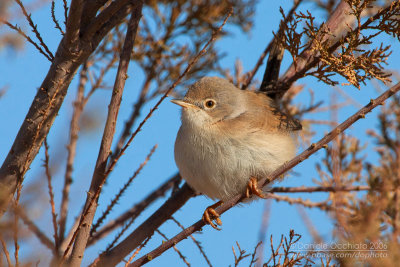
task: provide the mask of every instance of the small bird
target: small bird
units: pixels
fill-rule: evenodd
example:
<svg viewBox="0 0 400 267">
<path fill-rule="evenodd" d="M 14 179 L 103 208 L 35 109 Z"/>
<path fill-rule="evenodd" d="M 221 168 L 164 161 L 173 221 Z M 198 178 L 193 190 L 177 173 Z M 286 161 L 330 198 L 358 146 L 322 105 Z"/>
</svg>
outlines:
<svg viewBox="0 0 400 267">
<path fill-rule="evenodd" d="M 262 192 L 258 187 L 257 181 L 266 176 L 287 161 L 294 157 L 296 150 L 294 132 L 301 129 L 300 123 L 279 111 L 273 101 L 263 93 L 239 89 L 227 80 L 217 77 L 204 77 L 192 85 L 188 90 L 184 98 L 170 101 L 182 107 L 181 119 L 182 123 L 175 142 L 175 160 L 181 175 L 194 190 L 203 194 L 212 199 L 219 199 L 219 202 L 207 208 L 203 216 L 203 220 L 214 228 L 218 229 L 213 220 L 220 226 L 222 223 L 218 214 L 214 209 L 225 201 L 238 194 L 245 193 L 247 198 L 253 194 L 262 197 Z"/>
</svg>

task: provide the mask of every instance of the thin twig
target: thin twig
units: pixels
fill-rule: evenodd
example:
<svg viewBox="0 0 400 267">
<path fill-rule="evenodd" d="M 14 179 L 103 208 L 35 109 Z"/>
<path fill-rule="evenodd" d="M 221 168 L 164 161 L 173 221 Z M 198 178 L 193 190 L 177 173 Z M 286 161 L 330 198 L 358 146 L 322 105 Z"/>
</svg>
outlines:
<svg viewBox="0 0 400 267">
<path fill-rule="evenodd" d="M 59 30 L 62 35 L 64 35 L 64 32 L 60 26 L 58 20 L 56 19 L 55 12 L 55 0 L 52 0 L 51 7 L 51 15 L 52 19 L 55 24 L 55 28 Z"/>
<path fill-rule="evenodd" d="M 262 266 L 264 255 L 264 242 L 266 234 L 268 229 L 268 225 L 270 217 L 271 207 L 272 200 L 268 199 L 267 199 L 264 204 L 264 208 L 262 218 L 262 220 L 259 232 L 258 239 L 260 242 L 260 254 L 256 262 L 257 264 L 255 265 L 259 266 Z"/>
<path fill-rule="evenodd" d="M 370 103 L 351 116 L 316 143 L 311 145 L 310 147 L 294 158 L 281 166 L 274 171 L 267 177 L 264 178 L 258 183 L 263 187 L 275 180 L 288 171 L 303 161 L 323 147 L 326 144 L 331 141 L 349 127 L 361 118 L 365 118 L 365 115 L 370 112 L 376 107 L 380 105 L 387 99 L 400 90 L 400 82 L 394 86 L 385 91 L 385 92 L 375 99 L 371 100 Z M 186 238 L 191 234 L 202 229 L 205 225 L 204 220 L 200 220 L 178 234 L 149 253 L 147 255 L 153 259 L 162 254 L 165 250 L 169 249 L 172 245 L 177 243 Z M 239 203 L 244 196 L 242 195 L 237 195 L 217 208 L 216 211 L 218 214 L 222 214 Z M 148 261 L 147 257 L 143 257 L 130 264 L 130 267 L 138 266 L 142 265 Z"/>
<path fill-rule="evenodd" d="M 83 100 L 83 106 L 85 106 L 88 101 L 95 91 L 101 87 L 105 76 L 114 66 L 118 59 L 118 57 L 115 52 L 115 54 L 113 54 L 111 59 L 110 60 L 107 65 L 100 70 L 100 73 L 93 83 L 93 81 L 91 81 L 92 83 L 90 91 L 87 93 Z"/>
<path fill-rule="evenodd" d="M 14 212 L 14 223 L 13 230 L 14 250 L 15 266 L 18 267 L 19 265 L 19 248 L 20 248 L 18 243 L 19 225 L 19 220 L 20 214 L 19 214 L 16 212 Z M 15 198 L 15 202 L 13 203 L 14 207 L 14 211 L 15 210 L 19 207 L 19 202 L 21 194 L 22 186 L 22 181 L 18 181 L 17 188 L 17 193 Z"/>
<path fill-rule="evenodd" d="M 7 245 L 0 232 L 0 241 L 2 245 L 4 254 L 5 254 L 8 266 L 8 267 L 12 267 L 14 265 L 12 265 L 10 256 L 9 252 L 7 248 Z"/>
<path fill-rule="evenodd" d="M 98 231 L 90 238 L 88 242 L 88 246 L 92 245 L 97 241 L 101 239 L 115 229 L 126 223 L 126 221 L 130 220 L 135 219 L 149 206 L 155 201 L 161 197 L 165 195 L 166 191 L 167 191 L 178 183 L 181 179 L 178 173 L 168 180 L 157 189 L 152 192 L 144 199 L 140 202 L 134 205 L 132 208 L 125 212 L 114 220 L 110 222 Z"/>
<path fill-rule="evenodd" d="M 297 204 L 310 208 L 318 208 L 322 210 L 328 211 L 332 210 L 332 208 L 330 204 L 329 206 L 328 200 L 319 202 L 314 202 L 300 198 L 292 198 L 290 197 L 273 194 L 265 194 L 265 197 L 269 199 L 274 199 L 278 201 L 282 201 L 286 202 L 290 204 Z"/>
<path fill-rule="evenodd" d="M 129 118 L 125 123 L 124 128 L 111 157 L 112 159 L 117 155 L 118 155 L 126 140 L 131 134 L 131 130 L 137 118 L 139 117 L 141 108 L 147 101 L 148 100 L 147 95 L 150 88 L 151 80 L 152 76 L 148 75 L 140 92 L 140 94 L 139 98 L 134 105 L 133 111 L 132 112 Z"/>
<path fill-rule="evenodd" d="M 64 23 L 65 27 L 67 25 L 68 15 L 68 7 L 67 0 L 61 0 L 63 1 L 64 17 Z"/>
<path fill-rule="evenodd" d="M 251 255 L 251 260 L 249 266 L 250 267 L 252 267 L 254 263 L 255 263 L 259 260 L 256 258 L 257 252 L 257 251 L 259 247 L 263 242 L 261 240 L 255 247 L 253 253 Z"/>
<path fill-rule="evenodd" d="M 305 193 L 322 192 L 338 192 L 361 191 L 370 190 L 372 189 L 368 186 L 325 186 L 309 187 L 302 186 L 298 187 L 273 187 L 269 189 L 268 188 L 268 192 L 275 193 L 275 192 L 286 193 L 298 193 L 303 192 L 301 193 L 307 192 Z"/>
<path fill-rule="evenodd" d="M 53 59 L 35 42 L 21 30 L 21 28 L 15 25 L 12 25 L 10 22 L 0 19 L 0 22 L 5 24 L 10 28 L 16 31 L 22 36 L 30 43 L 43 55 L 44 55 L 51 63 Z"/>
<path fill-rule="evenodd" d="M 129 218 L 129 219 L 123 226 L 120 230 L 114 237 L 114 238 L 111 242 L 111 243 L 107 245 L 106 250 L 105 248 L 104 253 L 106 253 L 112 249 L 122 236 L 129 228 L 134 222 L 136 218 L 134 215 L 133 217 Z"/>
<path fill-rule="evenodd" d="M 189 262 L 187 261 L 185 256 L 179 251 L 175 245 L 173 245 L 173 249 L 174 249 L 185 264 L 189 267 L 191 266 Z M 156 232 L 162 236 L 165 240 L 169 240 L 168 239 L 165 234 L 162 233 L 162 232 L 157 229 L 157 230 L 154 231 Z"/>
<path fill-rule="evenodd" d="M 127 267 L 140 251 L 147 243 L 150 239 L 151 238 L 149 238 L 145 240 L 135 251 L 128 260 L 124 266 Z"/>
<path fill-rule="evenodd" d="M 15 1 L 20 7 L 23 13 L 29 24 L 36 36 L 39 41 L 40 45 L 43 47 L 51 61 L 55 58 L 54 57 L 52 53 L 44 42 L 38 30 L 37 31 L 37 27 L 32 20 L 31 15 L 27 13 L 27 12 L 24 6 L 20 0 L 15 0 Z"/>
<path fill-rule="evenodd" d="M 95 232 L 96 232 L 97 228 L 101 225 L 113 208 L 118 202 L 120 198 L 122 195 L 130 185 L 135 178 L 139 175 L 141 171 L 148 162 L 155 151 L 159 145 L 155 144 L 145 159 L 134 173 L 120 190 L 117 194 L 111 201 L 109 205 L 108 205 L 106 209 L 97 221 L 97 222 L 93 224 L 90 234 L 91 237 Z"/>
<path fill-rule="evenodd" d="M 57 215 L 55 211 L 55 207 L 54 198 L 53 188 L 51 182 L 52 178 L 49 165 L 49 151 L 48 153 L 49 147 L 47 141 L 47 136 L 44 141 L 45 155 L 44 165 L 45 169 L 46 176 L 48 184 L 49 201 L 50 203 L 51 208 L 52 220 L 54 232 L 54 245 L 55 243 L 54 249 L 55 249 L 54 253 L 57 254 L 59 246 L 58 230 L 57 223 Z"/>
<path fill-rule="evenodd" d="M 238 248 L 239 254 L 239 256 L 236 256 L 236 254 L 234 246 L 232 246 L 232 250 L 234 257 L 235 263 L 234 261 L 234 266 L 237 267 L 242 260 L 247 257 L 251 255 L 250 254 L 246 254 L 246 251 L 241 249 L 241 248 L 238 242 L 236 240 L 236 244 Z"/>
<path fill-rule="evenodd" d="M 47 237 L 32 220 L 28 218 L 27 214 L 25 212 L 20 206 L 16 205 L 14 205 L 14 212 L 19 215 L 19 217 L 28 228 L 39 240 L 43 245 L 47 247 L 52 251 L 54 251 L 54 245 L 50 238 Z"/>
<path fill-rule="evenodd" d="M 60 208 L 60 216 L 59 223 L 60 227 L 59 236 L 60 243 L 64 242 L 64 238 L 66 227 L 66 223 L 68 214 L 69 198 L 69 194 L 71 185 L 73 181 L 72 173 L 75 159 L 78 136 L 79 128 L 79 120 L 81 116 L 84 106 L 84 94 L 85 86 L 88 80 L 87 76 L 88 62 L 86 61 L 83 65 L 80 72 L 80 76 L 77 95 L 75 100 L 73 104 L 73 112 L 72 117 L 70 122 L 69 137 L 69 142 L 67 146 L 67 158 L 64 179 L 64 184 L 62 192 L 62 198 Z"/>
<path fill-rule="evenodd" d="M 193 235 L 191 235 L 189 236 L 198 248 L 201 254 L 207 262 L 208 266 L 212 267 L 212 265 L 210 261 L 206 255 L 200 242 L 195 239 Z M 183 225 L 178 222 L 174 217 L 171 217 L 172 220 L 183 230 L 185 229 Z"/>
</svg>

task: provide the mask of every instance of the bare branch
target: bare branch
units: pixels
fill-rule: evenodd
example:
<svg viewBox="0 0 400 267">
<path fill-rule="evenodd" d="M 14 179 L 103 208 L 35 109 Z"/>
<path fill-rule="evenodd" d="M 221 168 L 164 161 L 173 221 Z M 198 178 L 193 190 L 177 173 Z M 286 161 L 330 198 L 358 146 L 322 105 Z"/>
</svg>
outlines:
<svg viewBox="0 0 400 267">
<path fill-rule="evenodd" d="M 144 199 L 140 202 L 134 205 L 132 208 L 125 212 L 117 218 L 111 221 L 94 234 L 88 241 L 88 246 L 92 245 L 97 241 L 101 239 L 115 229 L 125 224 L 129 220 L 133 220 L 137 218 L 142 212 L 144 210 L 148 207 L 155 201 L 161 197 L 165 195 L 166 191 L 178 184 L 181 179 L 178 173 L 169 179 L 157 189 L 152 192 Z"/>
<path fill-rule="evenodd" d="M 198 248 L 201 254 L 207 262 L 208 266 L 212 267 L 212 265 L 210 261 L 204 251 L 202 245 L 201 247 L 201 243 L 195 239 L 193 235 L 191 235 L 189 236 Z M 173 217 L 170 218 L 183 230 L 185 229 L 183 225 Z"/>
<path fill-rule="evenodd" d="M 11 260 L 8 249 L 7 250 L 7 245 L 2 236 L 0 232 L 0 241 L 2 245 L 4 254 L 5 254 L 8 266 L 8 267 L 12 267 L 13 265 L 12 266 Z"/>
<path fill-rule="evenodd" d="M 5 21 L 0 18 L 0 22 L 5 24 L 10 28 L 16 31 L 22 36 L 30 43 L 42 54 L 43 54 L 51 63 L 53 59 L 35 42 L 21 30 L 21 28 L 15 25 L 12 25 L 10 22 L 6 21 Z"/>
<path fill-rule="evenodd" d="M 177 253 L 180 259 L 182 259 L 182 260 L 188 267 L 192 266 L 190 264 L 187 260 L 185 256 L 179 251 L 175 245 L 174 244 L 173 248 Z M 159 230 L 155 230 L 155 232 L 156 232 L 160 235 L 166 240 L 168 240 L 167 236 L 160 231 Z"/>
<path fill-rule="evenodd" d="M 140 251 L 147 243 L 150 239 L 151 238 L 149 238 L 145 240 L 135 251 L 128 260 L 125 265 L 125 267 L 127 267 L 130 263 L 136 256 Z"/>
<path fill-rule="evenodd" d="M 29 218 L 25 212 L 19 205 L 15 205 L 14 208 L 15 213 L 19 215 L 19 216 L 23 222 L 28 228 L 39 240 L 44 246 L 48 247 L 51 251 L 55 251 L 54 245 L 52 241 L 44 234 L 34 222 L 30 219 Z"/>
<path fill-rule="evenodd" d="M 134 173 L 120 190 L 116 196 L 112 199 L 110 204 L 107 206 L 106 210 L 100 217 L 97 221 L 97 222 L 93 224 L 90 234 L 90 236 L 93 236 L 97 229 L 103 222 L 112 209 L 117 203 L 122 195 L 130 185 L 134 179 L 138 176 L 141 171 L 148 162 L 155 151 L 159 145 L 155 145 L 148 154 L 145 159 Z"/>
<path fill-rule="evenodd" d="M 33 22 L 30 14 L 28 14 L 24 6 L 20 0 L 15 0 L 16 2 L 20 7 L 23 13 L 29 24 L 36 36 L 39 41 L 40 45 L 43 47 L 46 52 L 48 56 L 51 60 L 49 61 L 53 61 L 54 59 L 54 57 L 52 53 L 44 42 L 38 30 L 37 31 L 37 27 Z"/>
<path fill-rule="evenodd" d="M 305 192 L 309 193 L 318 192 L 343 192 L 356 191 L 360 191 L 371 190 L 370 186 L 326 186 L 308 187 L 302 186 L 300 187 L 273 187 L 269 189 L 268 188 L 268 192 L 275 193 L 275 192 L 286 193 L 296 193 Z"/>
<path fill-rule="evenodd" d="M 55 12 L 55 2 L 56 1 L 52 0 L 51 5 L 51 15 L 52 19 L 55 24 L 55 28 L 59 30 L 62 35 L 64 35 L 65 34 L 63 30 L 62 30 L 60 25 L 59 24 L 58 20 L 56 19 Z"/>
<path fill-rule="evenodd" d="M 62 198 L 60 208 L 60 214 L 59 225 L 60 223 L 59 238 L 61 244 L 64 240 L 65 231 L 68 212 L 70 187 L 73 180 L 72 175 L 77 143 L 78 138 L 79 126 L 79 119 L 83 110 L 84 106 L 84 92 L 85 86 L 87 82 L 87 73 L 88 63 L 85 61 L 80 72 L 80 77 L 79 81 L 78 90 L 74 104 L 73 112 L 70 124 L 69 137 L 69 142 L 67 146 L 67 158 L 65 174 L 64 179 L 64 184 L 62 192 Z"/>
<path fill-rule="evenodd" d="M 67 0 L 63 0 L 64 17 L 64 23 L 65 27 L 67 25 L 68 15 L 68 7 Z"/>
<path fill-rule="evenodd" d="M 289 204 L 297 204 L 310 208 L 318 208 L 322 210 L 328 211 L 332 209 L 331 205 L 329 205 L 328 200 L 319 202 L 314 202 L 300 198 L 292 198 L 290 197 L 273 194 L 265 194 L 265 198 L 269 199 L 273 199 L 277 201 L 283 201 L 288 203 Z"/>
<path fill-rule="evenodd" d="M 52 182 L 51 184 L 52 176 L 50 171 L 49 162 L 49 152 L 48 154 L 49 147 L 47 143 L 47 139 L 46 137 L 44 142 L 45 152 L 45 157 L 44 164 L 46 176 L 48 184 L 49 202 L 50 202 L 52 218 L 54 233 L 53 238 L 54 236 L 54 249 L 55 254 L 57 254 L 60 242 L 59 243 L 58 234 L 57 219 L 57 215 L 55 211 L 54 195 L 53 191 Z"/>
<path fill-rule="evenodd" d="M 84 212 L 81 216 L 81 220 L 76 232 L 76 241 L 72 237 L 71 242 L 75 241 L 75 242 L 69 262 L 70 266 L 80 266 L 89 236 L 90 232 L 90 228 L 96 211 L 97 205 L 92 205 L 99 200 L 98 199 L 101 189 L 105 182 L 107 177 L 106 170 L 107 162 L 115 130 L 120 104 L 122 100 L 122 95 L 126 79 L 127 79 L 127 72 L 130 60 L 131 53 L 135 40 L 138 26 L 142 11 L 143 3 L 139 2 L 132 10 L 131 18 L 128 23 L 127 31 L 123 48 L 121 54 L 120 61 L 114 85 L 113 92 L 109 105 L 109 109 L 99 153 L 94 171 L 91 185 L 88 194 L 85 206 Z M 63 258 L 68 254 L 68 246 Z"/>
</svg>

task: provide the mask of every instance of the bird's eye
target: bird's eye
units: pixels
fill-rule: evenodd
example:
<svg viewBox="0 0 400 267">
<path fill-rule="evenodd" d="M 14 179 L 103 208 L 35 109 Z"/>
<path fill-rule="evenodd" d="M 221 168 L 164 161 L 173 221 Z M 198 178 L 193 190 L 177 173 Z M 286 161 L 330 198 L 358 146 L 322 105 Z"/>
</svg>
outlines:
<svg viewBox="0 0 400 267">
<path fill-rule="evenodd" d="M 214 108 L 216 104 L 217 103 L 213 100 L 209 99 L 205 101 L 205 107 L 209 109 Z"/>
</svg>

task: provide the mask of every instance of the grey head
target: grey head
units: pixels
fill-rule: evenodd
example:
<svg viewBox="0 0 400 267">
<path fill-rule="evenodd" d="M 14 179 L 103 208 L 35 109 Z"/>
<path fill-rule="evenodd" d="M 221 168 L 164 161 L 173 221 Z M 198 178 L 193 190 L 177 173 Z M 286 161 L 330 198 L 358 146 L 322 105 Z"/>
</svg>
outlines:
<svg viewBox="0 0 400 267">
<path fill-rule="evenodd" d="M 182 117 L 188 116 L 192 119 L 196 119 L 205 122 L 214 123 L 219 121 L 236 117 L 245 112 L 246 98 L 245 91 L 240 90 L 231 83 L 225 79 L 217 77 L 204 77 L 189 87 L 188 91 L 183 99 L 176 99 L 171 101 L 183 107 Z"/>
</svg>

